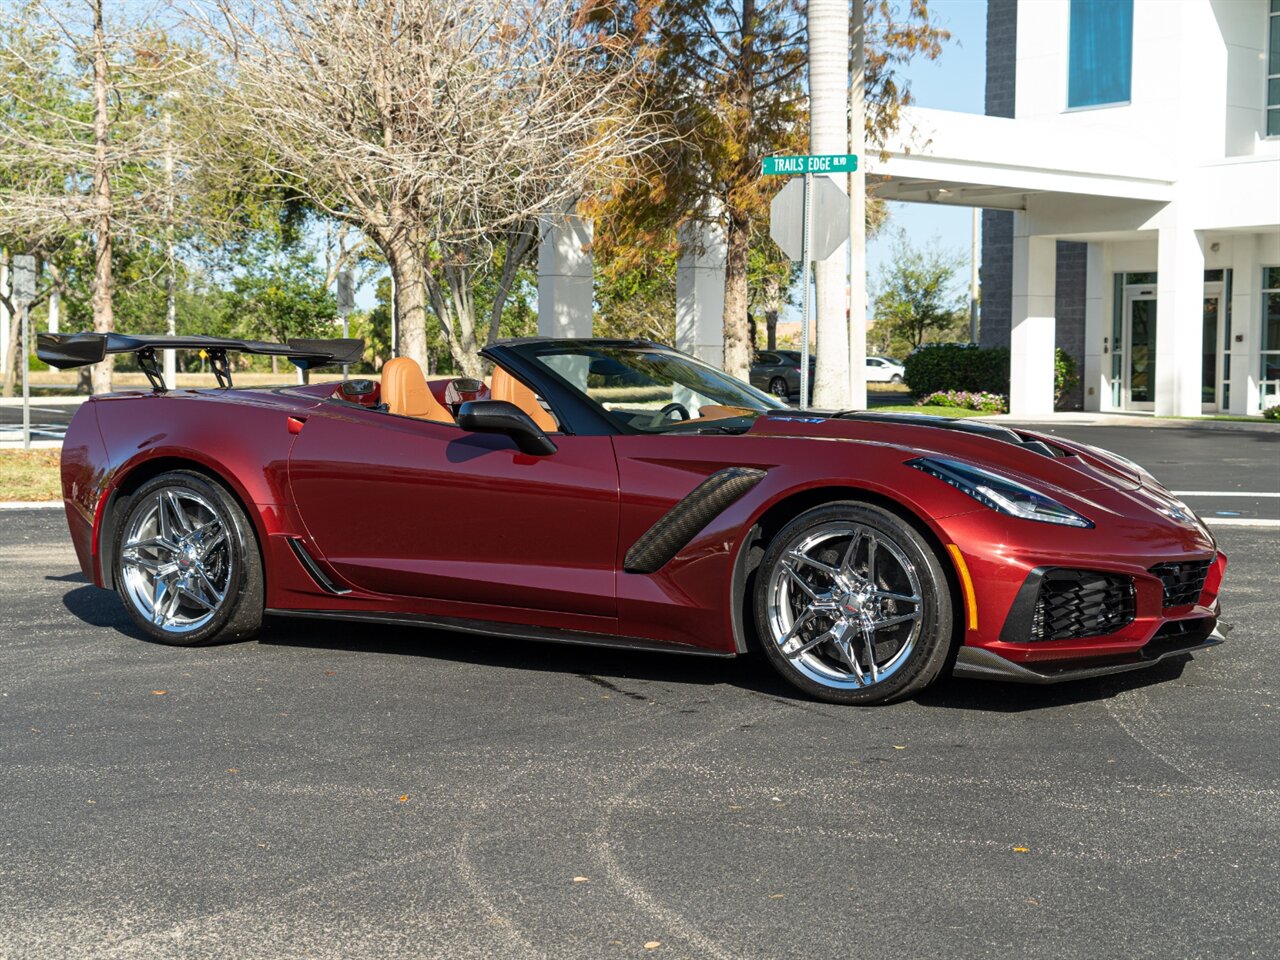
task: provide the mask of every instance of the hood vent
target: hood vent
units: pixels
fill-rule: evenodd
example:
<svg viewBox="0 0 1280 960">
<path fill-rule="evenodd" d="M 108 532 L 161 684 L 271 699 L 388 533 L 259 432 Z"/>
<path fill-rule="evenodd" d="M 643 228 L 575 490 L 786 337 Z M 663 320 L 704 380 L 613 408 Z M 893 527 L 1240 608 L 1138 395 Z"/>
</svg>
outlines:
<svg viewBox="0 0 1280 960">
<path fill-rule="evenodd" d="M 854 411 L 833 413 L 818 413 L 806 410 L 803 415 L 873 423 L 887 423 L 947 430 L 983 436 L 996 441 L 1012 444 L 1030 452 L 1053 458 L 1075 456 L 1071 452 L 1051 445 L 1037 439 L 1027 439 L 1008 427 L 962 419 L 954 419 L 924 415 Z"/>
</svg>

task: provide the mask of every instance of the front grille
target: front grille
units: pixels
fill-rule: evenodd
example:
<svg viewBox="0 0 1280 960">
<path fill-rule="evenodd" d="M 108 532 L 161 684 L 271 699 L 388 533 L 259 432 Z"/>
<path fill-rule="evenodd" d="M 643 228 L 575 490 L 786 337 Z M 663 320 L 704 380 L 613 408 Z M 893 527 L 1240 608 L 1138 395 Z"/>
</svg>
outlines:
<svg viewBox="0 0 1280 960">
<path fill-rule="evenodd" d="M 1056 569 L 1045 572 L 1040 582 L 1031 625 L 1031 639 L 1038 641 L 1082 638 L 1110 634 L 1133 621 L 1135 613 L 1133 580 L 1123 576 L 1092 571 Z"/>
<path fill-rule="evenodd" d="M 1163 607 L 1181 606 L 1195 603 L 1201 593 L 1212 560 L 1165 563 L 1152 567 L 1149 572 L 1161 579 L 1163 586 Z"/>
</svg>

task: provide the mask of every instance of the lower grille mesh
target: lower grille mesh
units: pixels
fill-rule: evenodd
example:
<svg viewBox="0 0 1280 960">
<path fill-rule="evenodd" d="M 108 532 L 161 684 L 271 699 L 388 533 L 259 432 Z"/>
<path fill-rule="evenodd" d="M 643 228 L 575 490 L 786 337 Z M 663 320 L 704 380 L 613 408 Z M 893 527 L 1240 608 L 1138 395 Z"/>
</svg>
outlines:
<svg viewBox="0 0 1280 960">
<path fill-rule="evenodd" d="M 1037 597 L 1031 627 L 1031 640 L 1075 639 L 1112 633 L 1133 621 L 1135 613 L 1134 591 L 1131 579 L 1118 575 L 1082 570 L 1049 570 L 1043 577 Z"/>
<path fill-rule="evenodd" d="M 1212 560 L 1163 563 L 1151 568 L 1150 572 L 1161 579 L 1163 586 L 1163 607 L 1170 607 L 1194 604 L 1201 594 Z"/>
</svg>

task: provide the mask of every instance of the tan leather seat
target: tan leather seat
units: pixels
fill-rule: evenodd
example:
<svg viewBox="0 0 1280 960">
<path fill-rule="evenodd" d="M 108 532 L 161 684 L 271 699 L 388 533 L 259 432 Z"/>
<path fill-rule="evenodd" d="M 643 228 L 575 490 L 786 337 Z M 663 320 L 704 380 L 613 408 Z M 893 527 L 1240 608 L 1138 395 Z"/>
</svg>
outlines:
<svg viewBox="0 0 1280 960">
<path fill-rule="evenodd" d="M 559 428 L 553 416 L 541 406 L 532 390 L 506 372 L 503 368 L 495 366 L 491 377 L 490 388 L 491 399 L 511 402 L 530 416 L 537 425 L 545 432 L 556 432 Z"/>
<path fill-rule="evenodd" d="M 444 423 L 455 423 L 454 418 L 436 398 L 429 388 L 421 368 L 416 361 L 408 357 L 399 357 L 387 361 L 382 368 L 381 400 L 387 404 L 390 413 Z"/>
<path fill-rule="evenodd" d="M 698 419 L 711 420 L 738 417 L 751 414 L 757 412 L 750 408 L 715 404 L 706 404 L 699 407 Z"/>
</svg>

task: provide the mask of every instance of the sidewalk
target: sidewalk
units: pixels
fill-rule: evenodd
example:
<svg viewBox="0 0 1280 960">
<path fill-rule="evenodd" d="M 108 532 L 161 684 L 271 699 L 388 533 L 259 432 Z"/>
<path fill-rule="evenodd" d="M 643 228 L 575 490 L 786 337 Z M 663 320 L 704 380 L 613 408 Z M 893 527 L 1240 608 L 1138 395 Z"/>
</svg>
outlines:
<svg viewBox="0 0 1280 960">
<path fill-rule="evenodd" d="M 1280 422 L 1258 419 L 1254 421 L 1222 420 L 1209 417 L 1197 418 L 1158 418 L 1150 414 L 1134 413 L 1102 413 L 1078 411 L 1063 411 L 1039 417 L 1019 417 L 1009 414 L 998 414 L 980 418 L 987 422 L 1005 423 L 1029 427 L 1044 426 L 1093 426 L 1146 428 L 1166 428 L 1259 431 L 1280 432 Z"/>
</svg>

